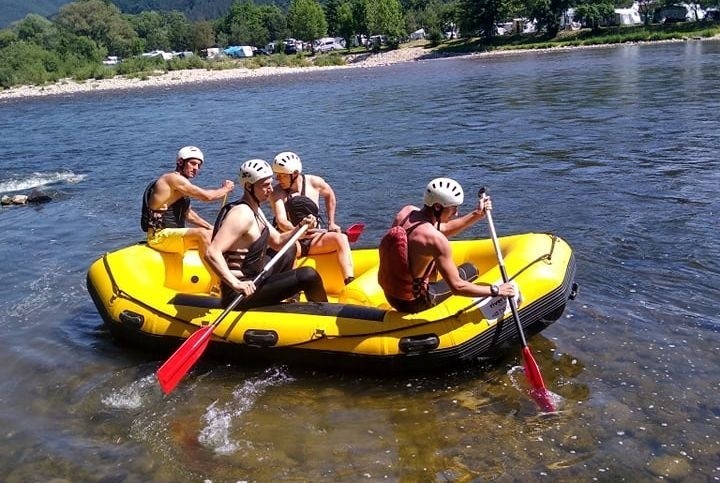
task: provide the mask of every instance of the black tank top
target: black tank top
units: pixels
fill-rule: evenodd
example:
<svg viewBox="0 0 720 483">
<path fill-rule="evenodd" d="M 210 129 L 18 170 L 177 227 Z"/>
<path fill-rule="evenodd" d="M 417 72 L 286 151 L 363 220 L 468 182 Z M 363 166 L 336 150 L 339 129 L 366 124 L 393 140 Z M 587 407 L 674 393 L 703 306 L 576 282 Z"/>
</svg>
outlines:
<svg viewBox="0 0 720 483">
<path fill-rule="evenodd" d="M 190 198 L 186 196 L 177 200 L 165 210 L 153 210 L 149 208 L 149 201 L 155 187 L 156 181 L 152 181 L 146 188 L 143 196 L 141 216 L 141 227 L 144 232 L 151 228 L 155 230 L 159 230 L 163 228 L 184 228 L 186 216 L 190 206 Z"/>
<path fill-rule="evenodd" d="M 319 216 L 319 207 L 313 200 L 305 195 L 306 191 L 306 177 L 302 176 L 301 192 L 296 196 L 292 196 L 288 189 L 286 192 L 287 199 L 285 203 L 285 208 L 289 221 L 296 227 L 302 219 L 311 214 L 315 216 L 318 220 L 318 227 L 321 227 L 321 219 Z"/>
<path fill-rule="evenodd" d="M 267 250 L 269 237 L 269 230 L 264 221 L 255 213 L 256 221 L 263 226 L 259 237 L 249 246 L 246 254 L 242 254 L 232 251 L 222 253 L 230 270 L 241 270 L 243 274 L 242 279 L 253 279 L 262 271 L 265 265 L 265 258 Z M 221 226 L 230 209 L 240 204 L 244 204 L 249 205 L 245 200 L 240 200 L 224 205 L 221 209 L 216 220 L 213 230 L 212 239 Z"/>
</svg>

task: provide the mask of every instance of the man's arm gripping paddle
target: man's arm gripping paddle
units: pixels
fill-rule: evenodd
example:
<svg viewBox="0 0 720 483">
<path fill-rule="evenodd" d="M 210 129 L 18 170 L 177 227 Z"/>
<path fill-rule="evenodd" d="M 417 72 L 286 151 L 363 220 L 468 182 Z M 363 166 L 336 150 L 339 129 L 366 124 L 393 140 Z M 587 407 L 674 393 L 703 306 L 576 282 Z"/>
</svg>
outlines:
<svg viewBox="0 0 720 483">
<path fill-rule="evenodd" d="M 214 330 L 225 317 L 245 298 L 245 294 L 239 294 L 212 324 L 201 327 L 188 337 L 157 371 L 157 377 L 164 393 L 169 394 L 205 351 L 208 345 Z M 307 230 L 309 226 L 304 224 L 298 230 L 276 254 L 253 280 L 255 284 L 259 283 L 264 276 Z"/>
</svg>

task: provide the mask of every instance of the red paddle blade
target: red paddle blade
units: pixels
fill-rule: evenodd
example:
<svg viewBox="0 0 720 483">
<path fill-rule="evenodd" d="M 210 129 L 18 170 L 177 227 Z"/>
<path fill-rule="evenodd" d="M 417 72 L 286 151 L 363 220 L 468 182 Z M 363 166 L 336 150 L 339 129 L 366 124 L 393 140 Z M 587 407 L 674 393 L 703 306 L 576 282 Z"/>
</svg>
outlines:
<svg viewBox="0 0 720 483">
<path fill-rule="evenodd" d="M 356 242 L 358 240 L 364 229 L 365 225 L 361 223 L 357 223 L 352 225 L 347 229 L 345 233 L 347 234 L 349 242 L 352 243 Z"/>
<path fill-rule="evenodd" d="M 172 392 L 179 382 L 204 352 L 208 345 L 215 325 L 208 325 L 197 330 L 181 344 L 181 345 L 167 360 L 159 369 L 156 374 L 162 389 L 165 394 Z"/>
<path fill-rule="evenodd" d="M 550 392 L 546 388 L 539 367 L 530 350 L 529 345 L 522 348 L 526 376 L 531 387 L 531 395 L 536 402 L 544 412 L 552 412 L 556 411 Z"/>
</svg>

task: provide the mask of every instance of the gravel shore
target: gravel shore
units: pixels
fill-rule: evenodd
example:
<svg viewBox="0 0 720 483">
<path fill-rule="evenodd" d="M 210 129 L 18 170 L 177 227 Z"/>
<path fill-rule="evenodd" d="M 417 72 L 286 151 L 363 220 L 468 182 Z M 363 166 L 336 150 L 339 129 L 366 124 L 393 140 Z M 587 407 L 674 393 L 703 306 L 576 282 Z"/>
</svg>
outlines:
<svg viewBox="0 0 720 483">
<path fill-rule="evenodd" d="M 375 54 L 370 52 L 345 56 L 346 65 L 319 67 L 265 67 L 250 69 L 242 67 L 224 70 L 206 70 L 198 69 L 173 71 L 152 76 L 145 79 L 118 77 L 110 79 L 79 81 L 68 79 L 47 86 L 22 86 L 0 91 L 0 101 L 11 99 L 62 95 L 80 93 L 132 89 L 141 89 L 202 83 L 243 78 L 260 78 L 294 73 L 336 69 L 367 68 L 413 61 L 421 61 L 453 56 L 458 54 L 444 55 L 423 47 L 407 47 Z M 478 53 L 459 54 L 469 56 L 495 56 L 514 55 L 530 52 L 553 52 L 577 49 L 618 47 L 618 44 L 599 44 L 599 45 L 564 47 L 555 47 L 547 49 L 526 49 L 502 50 Z M 681 42 L 686 40 L 675 39 L 658 42 Z"/>
<path fill-rule="evenodd" d="M 67 79 L 54 84 L 42 86 L 22 86 L 0 91 L 0 100 L 72 94 L 83 92 L 93 92 L 132 89 L 142 89 L 192 84 L 244 78 L 258 78 L 302 72 L 307 72 L 334 69 L 343 69 L 369 67 L 433 58 L 438 56 L 421 47 L 410 47 L 376 54 L 368 53 L 350 55 L 346 57 L 346 66 L 313 67 L 265 67 L 250 69 L 242 67 L 224 70 L 208 70 L 196 69 L 166 72 L 143 79 L 119 77 L 109 79 L 78 81 Z"/>
</svg>

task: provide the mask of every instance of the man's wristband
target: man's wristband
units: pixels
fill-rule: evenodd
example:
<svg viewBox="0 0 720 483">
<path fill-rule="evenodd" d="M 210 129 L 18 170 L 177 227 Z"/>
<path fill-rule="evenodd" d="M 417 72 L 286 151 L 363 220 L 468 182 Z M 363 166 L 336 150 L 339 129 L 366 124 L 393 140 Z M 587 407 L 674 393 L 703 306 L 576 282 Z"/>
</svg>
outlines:
<svg viewBox="0 0 720 483">
<path fill-rule="evenodd" d="M 499 295 L 499 288 L 498 286 L 493 284 L 490 287 L 491 296 L 495 297 Z"/>
</svg>

